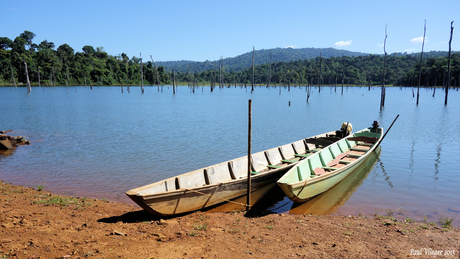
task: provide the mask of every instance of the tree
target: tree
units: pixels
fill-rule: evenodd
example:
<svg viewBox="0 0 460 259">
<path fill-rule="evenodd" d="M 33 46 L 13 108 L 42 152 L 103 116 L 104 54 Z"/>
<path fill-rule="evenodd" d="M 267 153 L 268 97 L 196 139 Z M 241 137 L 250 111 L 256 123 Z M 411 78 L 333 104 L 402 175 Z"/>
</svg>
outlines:
<svg viewBox="0 0 460 259">
<path fill-rule="evenodd" d="M 5 37 L 0 37 L 0 50 L 5 50 L 9 48 L 12 48 L 13 44 L 13 40 L 12 42 L 9 38 Z"/>
</svg>

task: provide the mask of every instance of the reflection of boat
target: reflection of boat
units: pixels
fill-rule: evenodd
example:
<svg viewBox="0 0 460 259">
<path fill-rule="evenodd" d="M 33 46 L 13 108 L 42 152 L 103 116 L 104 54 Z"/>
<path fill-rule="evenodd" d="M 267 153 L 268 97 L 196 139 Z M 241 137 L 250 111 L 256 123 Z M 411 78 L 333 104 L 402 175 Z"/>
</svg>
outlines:
<svg viewBox="0 0 460 259">
<path fill-rule="evenodd" d="M 145 210 L 158 215 L 173 215 L 202 209 L 245 195 L 247 190 L 248 157 L 241 157 L 236 159 L 200 169 L 131 190 L 126 193 L 130 198 Z M 298 162 L 311 154 L 321 149 L 319 142 L 326 146 L 338 140 L 337 138 L 329 138 L 329 135 L 335 135 L 335 132 L 329 132 L 274 148 L 251 155 L 251 168 L 252 172 L 251 181 L 251 192 L 273 183 Z M 310 143 L 315 140 L 315 144 Z"/>
<path fill-rule="evenodd" d="M 304 203 L 294 203 L 289 212 L 289 214 L 295 214 L 299 215 L 310 214 L 314 214 L 318 215 L 331 213 L 344 204 L 351 196 L 367 177 L 374 166 L 378 157 L 380 154 L 380 146 L 375 151 L 368 156 L 356 169 L 341 181 L 330 189 L 325 192 L 314 197 Z"/>
<path fill-rule="evenodd" d="M 383 129 L 376 127 L 364 129 L 351 135 L 328 146 L 299 163 L 279 179 L 277 183 L 288 197 L 295 202 L 299 203 L 307 201 L 308 199 L 324 192 L 339 182 L 358 167 L 376 148 L 382 137 Z"/>
</svg>

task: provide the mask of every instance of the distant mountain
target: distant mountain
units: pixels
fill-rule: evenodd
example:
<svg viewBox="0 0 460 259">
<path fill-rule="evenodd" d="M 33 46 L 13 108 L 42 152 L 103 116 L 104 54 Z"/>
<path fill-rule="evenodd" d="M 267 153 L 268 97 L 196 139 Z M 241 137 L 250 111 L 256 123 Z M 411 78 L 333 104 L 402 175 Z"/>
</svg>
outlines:
<svg viewBox="0 0 460 259">
<path fill-rule="evenodd" d="M 271 62 L 285 62 L 311 59 L 321 56 L 325 58 L 343 56 L 341 55 L 352 57 L 370 55 L 366 53 L 355 52 L 344 50 L 340 50 L 332 48 L 303 48 L 299 49 L 291 48 L 277 48 L 273 49 L 264 49 L 255 51 L 255 65 L 259 65 L 267 63 L 270 63 L 270 52 L 271 54 Z M 175 61 L 157 62 L 158 65 L 164 67 L 168 71 L 174 70 L 180 72 L 187 72 L 189 68 L 191 73 L 200 72 L 214 68 L 218 69 L 219 64 L 219 60 L 199 62 L 181 60 L 183 61 Z M 230 72 L 238 72 L 248 68 L 252 65 L 252 51 L 251 51 L 238 56 L 230 58 L 225 58 L 223 61 L 225 71 Z"/>
</svg>

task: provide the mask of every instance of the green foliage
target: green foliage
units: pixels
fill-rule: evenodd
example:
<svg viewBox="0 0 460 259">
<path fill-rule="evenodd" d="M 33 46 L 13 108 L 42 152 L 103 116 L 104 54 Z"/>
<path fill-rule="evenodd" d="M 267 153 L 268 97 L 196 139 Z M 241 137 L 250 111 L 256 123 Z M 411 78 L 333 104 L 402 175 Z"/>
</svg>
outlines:
<svg viewBox="0 0 460 259">
<path fill-rule="evenodd" d="M 67 44 L 62 44 L 55 49 L 54 43 L 44 40 L 38 45 L 32 42 L 36 34 L 29 31 L 25 31 L 13 40 L 0 36 L 0 84 L 26 83 L 26 75 L 23 62 L 27 62 L 30 81 L 37 86 L 40 77 L 41 86 L 68 85 L 140 85 L 141 59 L 137 57 L 129 58 L 125 53 L 115 56 L 110 55 L 101 47 L 84 46 L 81 52 L 75 52 L 73 48 Z M 375 55 L 328 48 L 307 48 L 301 49 L 278 48 L 255 51 L 255 83 L 261 85 L 273 84 L 292 85 L 352 85 L 369 86 L 382 85 L 382 76 L 384 59 L 383 55 Z M 158 70 L 159 84 L 171 84 L 172 68 L 175 72 L 176 82 L 187 82 L 191 85 L 200 85 L 219 82 L 219 74 L 220 61 L 207 61 L 202 62 L 180 61 L 157 62 L 158 68 L 151 61 L 143 62 L 144 85 L 157 85 L 156 69 Z M 387 55 L 385 81 L 385 85 L 417 86 L 420 67 L 419 54 L 396 53 Z M 441 86 L 447 84 L 447 52 L 433 51 L 424 54 L 421 86 Z M 225 85 L 244 84 L 252 84 L 252 51 L 223 61 L 223 81 Z M 452 86 L 460 85 L 460 53 L 456 52 L 452 55 L 451 66 Z"/>
<path fill-rule="evenodd" d="M 68 85 L 131 85 L 140 84 L 140 65 L 137 58 L 137 63 L 129 59 L 124 53 L 120 56 L 113 56 L 106 53 L 103 47 L 97 47 L 96 50 L 91 46 L 87 45 L 82 48 L 82 52 L 75 52 L 73 48 L 67 44 L 62 44 L 55 49 L 54 42 L 43 41 L 38 45 L 32 42 L 35 34 L 29 31 L 24 31 L 12 41 L 6 37 L 0 37 L 0 84 L 13 85 L 13 81 L 20 84 L 26 82 L 26 74 L 24 69 L 23 60 L 27 62 L 30 81 L 37 86 L 40 77 L 41 86 L 46 86 L 65 85 L 68 80 Z M 154 73 L 154 67 L 148 67 L 144 66 L 144 84 L 156 84 L 156 73 Z M 169 84 L 169 76 L 162 67 L 158 67 L 160 84 Z"/>
<path fill-rule="evenodd" d="M 206 221 L 204 224 L 200 224 L 195 226 L 195 230 L 206 230 L 208 228 L 208 224 Z"/>
<path fill-rule="evenodd" d="M 439 221 L 442 226 L 446 228 L 450 228 L 453 221 L 454 220 L 450 217 L 441 217 L 440 221 Z"/>
<path fill-rule="evenodd" d="M 91 206 L 91 204 L 86 202 L 85 201 L 84 199 L 80 199 L 71 197 L 69 198 L 57 195 L 44 195 L 42 196 L 38 196 L 39 199 L 33 201 L 32 203 L 35 204 L 42 204 L 46 206 L 48 206 L 52 205 L 60 207 L 68 207 L 72 205 L 76 208 L 80 208 L 86 206 Z"/>
</svg>

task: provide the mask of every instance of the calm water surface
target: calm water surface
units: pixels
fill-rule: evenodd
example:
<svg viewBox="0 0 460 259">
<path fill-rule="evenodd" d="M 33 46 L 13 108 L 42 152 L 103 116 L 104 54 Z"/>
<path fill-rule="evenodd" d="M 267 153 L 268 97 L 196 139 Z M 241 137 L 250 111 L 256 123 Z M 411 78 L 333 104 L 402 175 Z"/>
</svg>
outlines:
<svg viewBox="0 0 460 259">
<path fill-rule="evenodd" d="M 339 88 L 322 88 L 320 93 L 315 88 L 307 104 L 305 88 L 256 88 L 252 94 L 246 88 L 234 87 L 210 91 L 209 87 L 197 88 L 194 94 L 188 87 L 179 87 L 175 95 L 168 86 L 161 92 L 155 87 L 147 87 L 143 95 L 138 87 L 131 87 L 131 93 L 121 91 L 119 87 L 78 87 L 34 88 L 28 95 L 25 88 L 0 87 L 0 130 L 12 129 L 11 135 L 22 135 L 33 143 L 29 146 L 22 146 L 10 152 L 0 154 L 0 181 L 34 187 L 44 185 L 46 190 L 68 195 L 89 197 L 130 203 L 124 192 L 133 188 L 196 169 L 246 155 L 247 149 L 247 111 L 248 99 L 253 99 L 253 152 L 259 151 L 339 128 L 342 122 L 350 120 L 355 131 L 370 126 L 373 120 L 378 120 L 386 130 L 398 113 L 399 118 L 381 145 L 381 153 L 377 160 L 347 178 L 345 183 L 302 206 L 294 206 L 282 195 L 276 194 L 268 206 L 271 210 L 281 213 L 303 213 L 368 214 L 393 212 L 396 216 L 437 221 L 442 217 L 454 217 L 454 225 L 460 225 L 460 201 L 458 189 L 460 185 L 460 93 L 451 89 L 449 93 L 449 104 L 444 107 L 444 93 L 439 89 L 433 99 L 431 90 L 421 90 L 420 104 L 416 106 L 411 89 L 387 88 L 386 105 L 383 111 L 379 110 L 380 88 L 346 88 L 342 96 Z"/>
</svg>

